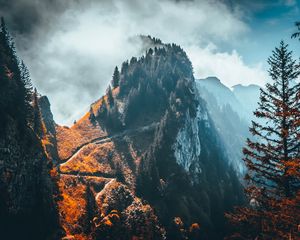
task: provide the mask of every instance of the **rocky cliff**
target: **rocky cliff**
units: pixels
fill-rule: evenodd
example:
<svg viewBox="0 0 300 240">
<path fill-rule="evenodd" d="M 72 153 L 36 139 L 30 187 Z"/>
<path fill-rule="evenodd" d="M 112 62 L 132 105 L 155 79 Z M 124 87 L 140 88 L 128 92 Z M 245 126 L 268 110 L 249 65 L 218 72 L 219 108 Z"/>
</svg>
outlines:
<svg viewBox="0 0 300 240">
<path fill-rule="evenodd" d="M 0 239 L 24 239 L 28 240 L 53 239 L 57 239 L 59 226 L 56 207 L 53 197 L 53 183 L 50 176 L 50 170 L 47 157 L 44 151 L 41 139 L 33 129 L 33 123 L 32 119 L 33 111 L 31 103 L 31 92 L 26 67 L 17 57 L 13 44 L 5 26 L 4 21 L 2 19 L 0 30 L 0 80 L 1 84 L 0 91 Z"/>
<path fill-rule="evenodd" d="M 107 94 L 91 105 L 91 110 L 71 127 L 56 126 L 57 146 L 60 161 L 58 167 L 60 174 L 59 187 L 63 198 L 59 203 L 62 224 L 69 238 L 82 239 L 130 239 L 134 237 L 144 239 L 200 239 L 221 239 L 226 230 L 223 213 L 242 200 L 240 185 L 235 173 L 228 163 L 228 158 L 214 124 L 195 84 L 191 63 L 182 49 L 176 45 L 159 43 L 139 59 L 133 58 L 129 61 L 123 63 L 119 78 L 119 84 L 113 88 L 108 88 Z"/>
</svg>

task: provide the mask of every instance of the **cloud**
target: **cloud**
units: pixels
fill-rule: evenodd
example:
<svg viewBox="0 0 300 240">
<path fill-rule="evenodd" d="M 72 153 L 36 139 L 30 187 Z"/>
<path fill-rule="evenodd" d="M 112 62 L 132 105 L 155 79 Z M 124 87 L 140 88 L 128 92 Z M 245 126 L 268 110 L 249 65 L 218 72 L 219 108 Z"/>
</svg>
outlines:
<svg viewBox="0 0 300 240">
<path fill-rule="evenodd" d="M 132 37 L 142 34 L 149 35 L 160 38 L 164 42 L 174 42 L 186 49 L 194 65 L 196 76 L 216 75 L 228 85 L 239 83 L 262 83 L 264 77 L 259 66 L 255 67 L 249 67 L 245 65 L 241 57 L 235 52 L 219 52 L 217 48 L 211 48 L 212 45 L 225 43 L 233 45 L 238 42 L 249 29 L 242 19 L 241 12 L 229 7 L 221 1 L 197 0 L 192 1 L 152 0 L 148 1 L 134 0 L 123 1 L 119 0 L 104 0 L 100 1 L 92 0 L 85 1 L 75 0 L 70 1 L 48 0 L 42 1 L 16 0 L 6 4 L 4 9 L 10 9 L 6 14 L 16 36 L 17 46 L 21 56 L 29 67 L 34 83 L 42 94 L 46 94 L 50 100 L 55 119 L 58 123 L 69 124 L 75 119 L 79 118 L 89 107 L 89 105 L 103 94 L 111 78 L 114 66 L 119 65 L 125 60 L 142 54 L 141 45 L 137 42 L 132 41 Z M 16 17 L 20 11 L 25 12 L 26 8 L 30 17 L 22 26 L 23 17 Z"/>
<path fill-rule="evenodd" d="M 251 84 L 255 84 L 263 86 L 269 78 L 261 62 L 254 66 L 249 66 L 245 64 L 242 57 L 234 50 L 231 52 L 219 52 L 216 46 L 211 44 L 204 48 L 201 48 L 197 46 L 189 46 L 186 50 L 194 66 L 194 73 L 196 78 L 204 78 L 208 76 L 215 76 L 219 78 L 226 86 L 231 87 L 237 84 L 247 85 Z"/>
</svg>

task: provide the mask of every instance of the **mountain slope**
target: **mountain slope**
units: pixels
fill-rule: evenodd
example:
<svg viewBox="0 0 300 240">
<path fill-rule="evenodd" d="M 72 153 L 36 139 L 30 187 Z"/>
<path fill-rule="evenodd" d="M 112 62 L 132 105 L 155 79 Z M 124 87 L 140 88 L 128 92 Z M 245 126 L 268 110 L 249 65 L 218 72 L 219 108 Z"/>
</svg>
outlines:
<svg viewBox="0 0 300 240">
<path fill-rule="evenodd" d="M 214 121 L 218 133 L 221 139 L 224 144 L 226 153 L 230 163 L 236 171 L 241 177 L 244 175 L 245 167 L 242 158 L 242 150 L 247 138 L 251 138 L 248 129 L 250 122 L 254 118 L 253 111 L 256 109 L 259 98 L 259 86 L 255 85 L 244 86 L 240 85 L 234 86 L 232 90 L 223 85 L 220 80 L 214 77 L 208 77 L 210 78 L 196 80 L 197 87 L 202 97 L 206 102 L 208 111 Z"/>
<path fill-rule="evenodd" d="M 1 84 L 0 91 L 0 193 L 0 239 L 23 239 L 27 240 L 54 239 L 59 238 L 58 229 L 59 231 L 57 212 L 53 197 L 54 193 L 54 185 L 50 177 L 50 170 L 40 137 L 36 133 L 32 127 L 33 123 L 31 118 L 33 113 L 28 97 L 30 97 L 28 86 L 26 87 L 27 73 L 24 69 L 24 64 L 21 63 L 16 55 L 13 44 L 2 19 L 0 30 L 0 80 Z"/>
<path fill-rule="evenodd" d="M 260 87 L 256 85 L 252 84 L 248 86 L 244 86 L 239 84 L 240 85 L 237 85 L 233 86 L 233 92 L 236 97 L 238 100 L 240 102 L 247 113 L 252 116 L 253 115 L 253 111 L 257 108 L 259 99 L 260 91 Z"/>
<path fill-rule="evenodd" d="M 242 197 L 240 186 L 234 171 L 228 164 L 228 160 L 214 124 L 196 87 L 190 62 L 185 53 L 179 46 L 161 43 L 159 48 L 149 49 L 146 55 L 139 59 L 133 58 L 128 62 L 124 62 L 121 69 L 119 86 L 113 89 L 109 88 L 106 95 L 91 105 L 91 110 L 71 128 L 56 126 L 57 143 L 60 162 L 58 166 L 60 174 L 59 184 L 63 199 L 59 204 L 62 224 L 68 235 L 80 239 L 129 239 L 134 236 L 144 239 L 164 239 L 165 233 L 168 239 L 175 239 L 182 235 L 196 236 L 201 235 L 202 239 L 220 239 L 225 231 L 223 212 L 241 201 Z M 122 235 L 116 234 L 122 231 Z"/>
</svg>

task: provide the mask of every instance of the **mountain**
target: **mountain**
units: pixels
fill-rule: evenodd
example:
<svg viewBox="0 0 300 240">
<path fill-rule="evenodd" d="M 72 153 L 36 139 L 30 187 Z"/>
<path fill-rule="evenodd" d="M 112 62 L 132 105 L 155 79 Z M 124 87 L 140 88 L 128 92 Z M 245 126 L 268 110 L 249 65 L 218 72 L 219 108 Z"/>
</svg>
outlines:
<svg viewBox="0 0 300 240">
<path fill-rule="evenodd" d="M 220 107 L 224 107 L 225 105 L 229 105 L 232 109 L 234 111 L 244 120 L 250 123 L 253 118 L 253 111 L 257 108 L 257 104 L 259 100 L 260 88 L 258 85 L 251 84 L 247 86 L 244 86 L 240 84 L 233 86 L 232 90 L 224 85 L 218 78 L 214 77 L 209 77 L 205 79 L 201 79 L 197 80 L 197 84 L 213 95 L 217 102 Z"/>
<path fill-rule="evenodd" d="M 257 108 L 259 99 L 260 91 L 260 87 L 257 85 L 251 84 L 247 86 L 244 86 L 239 84 L 234 86 L 233 87 L 233 92 L 235 96 L 241 104 L 247 113 L 249 115 L 253 115 L 253 111 Z"/>
<path fill-rule="evenodd" d="M 259 98 L 259 86 L 255 85 L 244 86 L 240 85 L 234 86 L 232 90 L 224 85 L 218 78 L 214 77 L 207 77 L 209 78 L 196 80 L 196 84 L 201 96 L 205 101 L 210 115 L 214 121 L 218 133 L 225 146 L 225 150 L 231 165 L 236 171 L 241 178 L 245 172 L 245 167 L 242 158 L 242 150 L 247 138 L 252 138 L 248 130 L 251 121 L 254 117 L 252 112 L 256 109 Z"/>
<path fill-rule="evenodd" d="M 2 19 L 0 30 L 0 80 L 1 84 L 0 91 L 0 198 L 0 229 L 1 239 L 22 239 L 26 240 L 57 239 L 59 236 L 59 230 L 58 213 L 54 199 L 55 191 L 55 185 L 51 178 L 50 174 L 51 168 L 40 137 L 33 129 L 34 123 L 33 119 L 34 111 L 29 99 L 31 96 L 27 74 L 25 67 L 19 60 L 17 56 L 12 42 Z"/>
<path fill-rule="evenodd" d="M 241 110 L 241 104 L 232 91 L 221 82 L 221 80 L 215 77 L 208 77 L 206 78 L 197 80 L 197 84 L 202 87 L 206 89 L 209 92 L 213 94 L 218 104 L 218 105 L 222 106 L 229 105 L 236 111 L 237 110 Z"/>
<path fill-rule="evenodd" d="M 12 43 L 3 23 L 0 32 L 0 79 L 2 84 L 0 90 L 0 190 L 0 217 L 1 235 L 6 239 L 96 239 L 114 239 L 118 240 L 137 239 L 155 240 L 164 239 L 222 239 L 227 230 L 223 213 L 244 202 L 243 194 L 237 171 L 232 159 L 223 131 L 230 121 L 236 122 L 234 112 L 221 109 L 215 98 L 200 88 L 194 79 L 192 65 L 183 49 L 175 44 L 164 44 L 160 40 L 144 37 L 145 47 L 148 47 L 146 54 L 140 58 L 133 58 L 123 63 L 120 73 L 116 68 L 114 75 L 114 87 L 109 86 L 105 95 L 90 105 L 90 110 L 70 127 L 58 125 L 54 122 L 49 99 L 32 89 L 28 71 L 25 66 L 17 57 Z M 219 88 L 218 97 L 224 91 L 229 100 L 227 106 L 240 103 L 219 82 L 214 79 Z M 223 117 L 228 121 L 224 125 L 214 117 Z M 230 142 L 237 135 L 228 135 Z"/>
<path fill-rule="evenodd" d="M 57 149 L 59 157 L 59 189 L 63 198 L 58 202 L 62 225 L 68 237 L 78 239 L 130 239 L 134 237 L 144 239 L 176 239 L 187 236 L 191 239 L 221 239 L 226 231 L 224 212 L 230 210 L 232 206 L 242 202 L 243 196 L 240 184 L 235 172 L 229 163 L 224 144 L 221 139 L 207 108 L 206 104 L 196 86 L 191 64 L 184 51 L 177 44 L 159 44 L 162 46 L 148 50 L 145 56 L 124 62 L 121 69 L 119 86 L 107 89 L 107 94 L 91 105 L 91 109 L 71 127 L 56 126 Z"/>
</svg>

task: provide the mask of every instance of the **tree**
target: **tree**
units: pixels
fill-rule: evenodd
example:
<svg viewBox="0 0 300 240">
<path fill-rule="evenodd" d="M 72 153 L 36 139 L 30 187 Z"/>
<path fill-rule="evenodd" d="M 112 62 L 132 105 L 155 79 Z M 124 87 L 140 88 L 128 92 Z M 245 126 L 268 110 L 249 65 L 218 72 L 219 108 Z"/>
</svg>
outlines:
<svg viewBox="0 0 300 240">
<path fill-rule="evenodd" d="M 112 81 L 112 85 L 114 89 L 115 88 L 119 86 L 120 80 L 120 75 L 117 65 L 114 70 Z"/>
<path fill-rule="evenodd" d="M 91 188 L 91 186 L 88 182 L 86 189 L 85 197 L 86 203 L 86 224 L 84 225 L 85 231 L 85 233 L 89 233 L 93 230 L 91 229 L 93 218 L 96 216 L 97 212 L 97 205 L 96 203 L 94 194 Z"/>
<path fill-rule="evenodd" d="M 119 182 L 124 183 L 126 182 L 123 170 L 121 164 L 122 163 L 117 163 L 116 166 L 115 171 L 116 169 L 116 175 L 115 173 L 116 177 L 116 180 Z"/>
<path fill-rule="evenodd" d="M 33 108 L 33 129 L 36 134 L 40 137 L 42 137 L 44 132 L 43 129 L 42 119 L 40 109 L 38 102 L 38 94 L 36 89 L 35 87 L 33 94 L 33 104 L 32 102 Z"/>
<path fill-rule="evenodd" d="M 24 96 L 25 106 L 27 113 L 27 119 L 29 123 L 32 119 L 32 105 L 31 105 L 33 93 L 33 88 L 32 83 L 29 72 L 27 67 L 23 61 L 22 60 L 20 64 L 21 80 L 22 82 L 24 87 L 23 92 L 24 90 Z"/>
<path fill-rule="evenodd" d="M 101 100 L 101 104 L 99 108 L 97 113 L 97 117 L 99 117 L 103 119 L 105 119 L 107 116 L 107 107 L 106 103 L 104 99 L 104 95 Z"/>
<path fill-rule="evenodd" d="M 300 84 L 293 81 L 300 75 L 299 66 L 292 57 L 292 52 L 288 50 L 288 45 L 281 41 L 279 47 L 274 50 L 268 60 L 270 66 L 269 73 L 272 79 L 272 84 L 267 84 L 265 90 L 261 89 L 260 100 L 258 108 L 254 113 L 257 118 L 261 118 L 265 122 L 259 123 L 253 121 L 250 130 L 255 140 L 247 139 L 247 146 L 243 149 L 244 157 L 244 161 L 248 169 L 248 172 L 245 177 L 247 184 L 245 191 L 250 200 L 249 206 L 238 208 L 235 214 L 228 214 L 229 220 L 239 227 L 235 236 L 242 236 L 242 239 L 253 239 L 257 237 L 260 239 L 287 239 L 291 236 L 292 232 L 297 232 L 297 227 L 300 222 L 300 203 L 299 199 L 300 179 L 300 93 Z"/>
<path fill-rule="evenodd" d="M 89 112 L 90 113 L 89 118 L 92 123 L 94 123 L 95 119 L 96 119 L 94 113 L 93 109 L 91 106 Z"/>
<path fill-rule="evenodd" d="M 31 82 L 28 70 L 23 62 L 20 61 L 16 54 L 13 40 L 8 31 L 5 22 L 3 18 L 1 18 L 0 29 L 0 75 L 1 83 L 3 87 L 0 90 L 0 114 L 1 112 L 3 117 L 4 108 L 11 116 L 13 116 L 18 120 L 18 124 L 21 129 L 25 129 L 25 127 L 28 122 L 31 110 L 31 101 L 32 89 Z M 1 120 L 5 123 L 5 118 Z"/>
<path fill-rule="evenodd" d="M 112 92 L 111 86 L 109 86 L 107 92 L 107 96 L 108 102 L 110 106 L 114 105 L 114 98 Z"/>
<path fill-rule="evenodd" d="M 291 37 L 292 38 L 298 38 L 299 41 L 300 39 L 300 21 L 296 21 L 298 22 L 295 22 L 295 26 L 297 27 L 297 32 L 293 33 Z"/>
<path fill-rule="evenodd" d="M 121 72 L 121 74 L 126 74 L 128 70 L 129 66 L 129 65 L 128 61 L 126 61 L 122 63 Z"/>
</svg>

